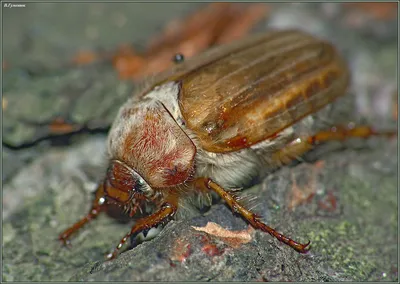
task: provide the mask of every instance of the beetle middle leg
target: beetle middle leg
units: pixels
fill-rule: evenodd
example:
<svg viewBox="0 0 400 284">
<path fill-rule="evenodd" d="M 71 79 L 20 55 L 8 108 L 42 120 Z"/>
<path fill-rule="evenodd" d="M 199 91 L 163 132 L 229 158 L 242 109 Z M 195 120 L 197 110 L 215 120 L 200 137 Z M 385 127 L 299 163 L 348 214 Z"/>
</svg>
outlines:
<svg viewBox="0 0 400 284">
<path fill-rule="evenodd" d="M 106 259 L 110 260 L 116 257 L 119 251 L 129 238 L 133 235 L 144 230 L 154 227 L 170 218 L 174 216 L 178 208 L 178 197 L 171 194 L 162 204 L 158 211 L 150 215 L 137 220 L 130 231 L 130 232 L 125 235 L 120 241 L 116 248 L 110 253 L 106 255 Z"/>
<path fill-rule="evenodd" d="M 227 204 L 232 210 L 234 212 L 239 214 L 247 220 L 254 228 L 259 229 L 270 234 L 271 235 L 292 248 L 301 253 L 307 253 L 310 241 L 305 244 L 299 243 L 279 233 L 274 229 L 265 224 L 261 221 L 261 217 L 247 209 L 243 206 L 236 200 L 234 196 L 229 193 L 216 183 L 208 178 L 198 178 L 195 182 L 195 186 L 200 189 L 205 189 L 211 190 L 217 193 Z"/>
</svg>

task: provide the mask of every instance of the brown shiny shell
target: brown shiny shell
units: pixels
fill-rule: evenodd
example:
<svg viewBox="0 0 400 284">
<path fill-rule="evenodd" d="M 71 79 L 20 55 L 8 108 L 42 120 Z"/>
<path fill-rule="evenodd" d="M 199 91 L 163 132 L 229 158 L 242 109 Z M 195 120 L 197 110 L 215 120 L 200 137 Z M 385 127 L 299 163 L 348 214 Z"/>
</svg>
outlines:
<svg viewBox="0 0 400 284">
<path fill-rule="evenodd" d="M 174 69 L 161 75 L 161 81 L 174 80 L 181 83 L 179 99 L 182 114 L 188 127 L 196 134 L 203 149 L 212 152 L 228 152 L 242 149 L 267 139 L 272 139 L 281 131 L 308 115 L 317 111 L 345 93 L 349 80 L 349 71 L 344 61 L 332 45 L 307 33 L 294 30 L 272 31 L 265 34 L 251 36 L 241 41 L 215 48 L 178 66 Z"/>
</svg>

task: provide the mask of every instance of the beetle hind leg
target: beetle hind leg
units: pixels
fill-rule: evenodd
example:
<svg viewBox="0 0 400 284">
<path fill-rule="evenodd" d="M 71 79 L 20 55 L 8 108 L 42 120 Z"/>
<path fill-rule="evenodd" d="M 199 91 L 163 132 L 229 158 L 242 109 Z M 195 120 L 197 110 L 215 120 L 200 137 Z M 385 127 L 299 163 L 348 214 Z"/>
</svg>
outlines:
<svg viewBox="0 0 400 284">
<path fill-rule="evenodd" d="M 322 143 L 332 141 L 342 141 L 353 138 L 360 138 L 365 139 L 374 136 L 394 137 L 398 132 L 395 130 L 380 131 L 366 125 L 355 126 L 351 123 L 344 126 L 334 126 L 327 130 L 317 132 L 315 135 L 307 137 L 300 137 L 292 141 L 281 149 L 275 152 L 272 156 L 274 163 L 280 166 L 287 164 L 309 151 L 315 146 Z"/>
<path fill-rule="evenodd" d="M 259 229 L 270 234 L 271 235 L 292 248 L 301 253 L 308 253 L 310 241 L 305 244 L 299 243 L 279 233 L 274 229 L 265 224 L 261 221 L 259 216 L 245 208 L 237 201 L 235 197 L 226 191 L 219 185 L 208 178 L 200 178 L 195 181 L 195 186 L 198 188 L 206 188 L 215 192 L 223 199 L 232 210 L 234 212 L 239 214 L 247 220 L 254 228 Z"/>
<path fill-rule="evenodd" d="M 328 141 L 335 140 L 343 140 L 353 138 L 368 138 L 374 136 L 381 136 L 392 137 L 397 134 L 397 130 L 377 130 L 370 126 L 366 125 L 353 125 L 351 122 L 347 125 L 341 126 L 335 126 L 326 131 L 320 131 L 315 135 L 308 138 L 307 141 L 308 143 L 313 145 Z"/>
</svg>

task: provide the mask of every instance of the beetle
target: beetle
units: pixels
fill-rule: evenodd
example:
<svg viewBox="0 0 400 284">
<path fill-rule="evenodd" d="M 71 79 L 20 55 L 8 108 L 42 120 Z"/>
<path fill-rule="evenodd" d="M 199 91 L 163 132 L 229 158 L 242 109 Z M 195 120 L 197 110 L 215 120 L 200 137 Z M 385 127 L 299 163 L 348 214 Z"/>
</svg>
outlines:
<svg viewBox="0 0 400 284">
<path fill-rule="evenodd" d="M 232 190 L 247 186 L 252 179 L 270 170 L 289 163 L 310 150 L 317 144 L 331 140 L 341 140 L 352 137 L 366 138 L 372 135 L 382 134 L 369 127 L 339 122 L 343 115 L 335 110 L 342 109 L 351 96 L 345 96 L 350 79 L 350 72 L 345 60 L 331 43 L 299 30 L 272 30 L 265 33 L 253 35 L 239 41 L 215 47 L 198 56 L 184 61 L 159 75 L 140 91 L 135 93 L 120 109 L 108 134 L 108 152 L 109 164 L 103 182 L 99 184 L 91 209 L 85 217 L 59 235 L 59 239 L 66 245 L 69 241 L 70 236 L 100 213 L 117 208 L 131 218 L 141 215 L 113 251 L 107 255 L 107 260 L 116 257 L 120 249 L 130 237 L 164 223 L 173 218 L 179 210 L 183 201 L 194 194 L 208 199 L 213 191 L 236 213 L 240 215 L 255 228 L 266 232 L 302 254 L 309 250 L 310 241 L 304 244 L 287 237 L 261 221 L 261 217 L 250 211 L 232 194 Z"/>
</svg>

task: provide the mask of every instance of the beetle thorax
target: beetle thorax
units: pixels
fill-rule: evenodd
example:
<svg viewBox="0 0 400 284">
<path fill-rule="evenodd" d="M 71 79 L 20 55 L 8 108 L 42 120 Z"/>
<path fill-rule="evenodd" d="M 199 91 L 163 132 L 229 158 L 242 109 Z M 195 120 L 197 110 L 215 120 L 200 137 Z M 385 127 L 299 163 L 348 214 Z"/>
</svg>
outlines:
<svg viewBox="0 0 400 284">
<path fill-rule="evenodd" d="M 194 169 L 193 162 L 196 151 L 196 148 L 190 139 L 177 124 L 173 118 L 161 102 L 150 98 L 144 98 L 140 100 L 131 99 L 121 108 L 117 117 L 110 131 L 108 139 L 108 149 L 110 157 L 122 161 L 139 173 L 152 187 L 158 188 L 175 186 L 185 182 L 192 174 Z"/>
</svg>

